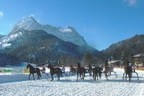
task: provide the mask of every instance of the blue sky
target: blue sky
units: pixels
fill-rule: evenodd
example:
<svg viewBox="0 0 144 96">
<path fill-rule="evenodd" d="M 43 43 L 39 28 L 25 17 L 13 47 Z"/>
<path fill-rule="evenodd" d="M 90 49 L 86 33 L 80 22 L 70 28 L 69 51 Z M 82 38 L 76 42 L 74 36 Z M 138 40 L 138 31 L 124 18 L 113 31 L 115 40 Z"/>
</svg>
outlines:
<svg viewBox="0 0 144 96">
<path fill-rule="evenodd" d="M 8 34 L 11 30 L 14 25 L 18 21 L 23 17 L 33 15 L 43 24 L 50 24 L 56 26 L 67 26 L 67 25 L 75 27 L 77 30 L 85 39 L 90 45 L 100 50 L 107 48 L 111 44 L 138 34 L 144 34 L 144 0 L 0 0 L 0 34 Z"/>
</svg>

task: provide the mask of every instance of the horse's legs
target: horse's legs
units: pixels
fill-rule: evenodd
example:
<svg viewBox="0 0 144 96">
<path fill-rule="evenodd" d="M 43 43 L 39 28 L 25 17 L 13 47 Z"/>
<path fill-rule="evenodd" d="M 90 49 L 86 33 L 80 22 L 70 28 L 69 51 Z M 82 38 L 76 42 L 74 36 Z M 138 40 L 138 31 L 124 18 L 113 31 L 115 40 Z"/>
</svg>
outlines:
<svg viewBox="0 0 144 96">
<path fill-rule="evenodd" d="M 81 80 L 83 80 L 83 76 L 84 76 L 82 72 L 81 74 Z"/>
<path fill-rule="evenodd" d="M 127 75 L 129 74 L 125 73 L 125 78 L 124 76 L 125 80 L 127 80 Z"/>
<path fill-rule="evenodd" d="M 37 75 L 37 79 L 40 79 L 40 75 L 38 73 Z"/>
<path fill-rule="evenodd" d="M 58 79 L 59 81 L 59 74 L 57 74 Z"/>
<path fill-rule="evenodd" d="M 91 72 L 89 70 L 89 74 L 91 77 Z"/>
<path fill-rule="evenodd" d="M 108 70 L 107 75 L 108 76 L 110 76 L 110 72 Z"/>
<path fill-rule="evenodd" d="M 85 74 L 83 71 L 82 78 L 84 81 Z"/>
<path fill-rule="evenodd" d="M 94 74 L 93 77 L 94 81 L 96 79 Z"/>
<path fill-rule="evenodd" d="M 77 80 L 78 82 L 79 73 L 77 71 Z"/>
<path fill-rule="evenodd" d="M 77 73 L 79 74 L 80 79 L 82 79 L 82 73 L 81 72 Z"/>
<path fill-rule="evenodd" d="M 128 74 L 127 73 L 123 73 L 123 81 L 124 79 L 127 80 L 127 76 Z"/>
<path fill-rule="evenodd" d="M 51 74 L 51 81 L 53 81 L 54 77 L 53 79 L 53 74 Z"/>
<path fill-rule="evenodd" d="M 30 80 L 31 72 L 28 77 L 29 81 Z"/>
<path fill-rule="evenodd" d="M 77 72 L 77 80 L 78 82 L 78 78 L 80 74 L 80 73 Z"/>
<path fill-rule="evenodd" d="M 80 77 L 82 80 L 83 76 L 82 78 L 82 73 L 80 73 Z"/>
<path fill-rule="evenodd" d="M 80 73 L 80 77 L 82 80 L 83 76 L 82 75 L 84 74 Z"/>
<path fill-rule="evenodd" d="M 84 80 L 85 74 L 83 71 L 81 74 L 81 79 Z"/>
<path fill-rule="evenodd" d="M 109 75 L 110 77 L 112 72 L 110 70 Z"/>
<path fill-rule="evenodd" d="M 101 80 L 102 72 L 99 71 L 98 74 L 98 76 Z"/>
<path fill-rule="evenodd" d="M 40 70 L 39 73 L 40 79 L 42 76 Z"/>
<path fill-rule="evenodd" d="M 93 72 L 93 78 L 95 81 L 95 72 Z"/>
<path fill-rule="evenodd" d="M 100 80 L 102 76 L 102 72 L 100 72 L 99 74 Z"/>
<path fill-rule="evenodd" d="M 126 81 L 129 74 L 127 72 L 125 77 Z"/>
<path fill-rule="evenodd" d="M 109 73 L 105 72 L 105 76 L 108 81 L 108 74 Z"/>
<path fill-rule="evenodd" d="M 123 73 L 123 81 L 125 77 L 125 73 Z"/>
<path fill-rule="evenodd" d="M 89 70 L 89 75 L 92 76 L 91 70 Z"/>
<path fill-rule="evenodd" d="M 117 77 L 118 77 L 115 71 L 113 71 L 117 79 Z"/>
<path fill-rule="evenodd" d="M 41 77 L 41 73 L 39 72 L 37 72 L 37 79 L 40 79 Z"/>
<path fill-rule="evenodd" d="M 57 76 L 58 76 L 58 80 L 60 80 L 60 75 L 62 74 L 58 73 Z"/>
<path fill-rule="evenodd" d="M 49 76 L 50 78 L 49 73 L 45 73 L 47 77 L 48 80 Z"/>
<path fill-rule="evenodd" d="M 33 77 L 33 80 L 35 80 L 34 73 L 32 73 Z"/>
<path fill-rule="evenodd" d="M 98 72 L 96 75 L 98 81 Z"/>
<path fill-rule="evenodd" d="M 61 76 L 64 77 L 65 73 L 63 72 L 62 71 Z M 58 77 L 59 72 L 57 75 Z"/>
<path fill-rule="evenodd" d="M 137 76 L 138 81 L 139 79 L 138 73 L 134 71 L 134 72 Z"/>
<path fill-rule="evenodd" d="M 95 73 L 94 81 L 95 80 L 97 80 L 97 73 Z"/>
<path fill-rule="evenodd" d="M 132 73 L 128 73 L 129 81 L 130 82 L 131 81 Z"/>
</svg>

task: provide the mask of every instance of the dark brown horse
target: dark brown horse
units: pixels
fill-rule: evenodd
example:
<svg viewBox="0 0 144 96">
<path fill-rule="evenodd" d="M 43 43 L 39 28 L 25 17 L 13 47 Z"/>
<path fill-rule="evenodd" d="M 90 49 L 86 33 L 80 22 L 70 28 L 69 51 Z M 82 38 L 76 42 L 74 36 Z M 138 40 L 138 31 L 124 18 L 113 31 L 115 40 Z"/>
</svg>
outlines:
<svg viewBox="0 0 144 96">
<path fill-rule="evenodd" d="M 126 80 L 128 75 L 129 81 L 130 83 L 132 76 L 132 66 L 128 64 L 130 63 L 128 61 L 124 68 L 123 79 L 125 78 Z"/>
<path fill-rule="evenodd" d="M 108 80 L 108 76 L 109 70 L 108 60 L 106 60 L 104 66 L 104 73 L 107 80 Z"/>
<path fill-rule="evenodd" d="M 93 70 L 91 64 L 89 64 L 88 67 L 88 72 L 90 76 L 92 76 L 92 72 Z"/>
<path fill-rule="evenodd" d="M 139 79 L 138 73 L 134 70 L 136 69 L 133 69 L 133 65 L 129 63 L 129 61 L 126 62 L 128 63 L 123 63 L 125 64 L 124 68 L 123 79 L 127 79 L 127 75 L 129 79 L 129 81 L 131 81 L 132 75 L 132 73 L 135 73 L 137 76 L 138 81 Z"/>
<path fill-rule="evenodd" d="M 94 69 L 93 67 L 93 79 L 95 80 L 99 80 L 97 79 L 101 78 L 103 68 L 102 67 L 98 67 L 98 65 L 96 68 L 96 65 Z"/>
<path fill-rule="evenodd" d="M 56 74 L 58 78 L 59 81 L 60 79 L 60 78 L 62 75 L 62 70 L 61 69 L 57 67 L 53 67 L 53 66 L 49 64 L 48 67 L 50 69 L 51 81 L 55 80 L 54 79 L 53 75 L 55 75 Z"/>
<path fill-rule="evenodd" d="M 28 64 L 27 67 L 28 70 L 29 68 L 29 75 L 28 79 L 30 80 L 31 74 L 33 77 L 33 81 L 35 79 L 34 75 L 36 72 L 37 76 L 37 79 L 40 79 L 41 77 L 41 73 L 39 68 L 35 68 L 30 64 Z"/>
<path fill-rule="evenodd" d="M 80 63 L 78 63 L 77 70 L 77 81 L 78 79 L 79 75 L 81 79 L 84 80 L 85 74 L 85 70 L 86 72 L 85 68 L 80 66 Z"/>
</svg>

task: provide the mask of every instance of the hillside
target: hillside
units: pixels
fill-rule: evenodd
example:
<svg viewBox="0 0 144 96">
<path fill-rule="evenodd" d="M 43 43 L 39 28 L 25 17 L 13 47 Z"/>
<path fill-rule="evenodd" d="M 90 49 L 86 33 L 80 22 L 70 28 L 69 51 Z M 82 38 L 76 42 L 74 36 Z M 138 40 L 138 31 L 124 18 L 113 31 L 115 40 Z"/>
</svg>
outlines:
<svg viewBox="0 0 144 96">
<path fill-rule="evenodd" d="M 135 54 L 142 53 L 144 53 L 144 35 L 137 35 L 133 37 L 126 40 L 121 41 L 117 43 L 113 44 L 108 48 L 103 51 L 104 54 L 109 57 L 112 56 L 117 59 L 119 59 L 123 56 L 125 56 L 129 57 Z"/>
</svg>

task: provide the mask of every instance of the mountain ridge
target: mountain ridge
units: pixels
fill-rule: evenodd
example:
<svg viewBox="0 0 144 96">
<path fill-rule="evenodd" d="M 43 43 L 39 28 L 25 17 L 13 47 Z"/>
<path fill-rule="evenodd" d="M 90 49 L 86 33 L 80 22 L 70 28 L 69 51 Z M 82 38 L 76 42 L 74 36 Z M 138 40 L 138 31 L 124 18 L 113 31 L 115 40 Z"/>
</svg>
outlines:
<svg viewBox="0 0 144 96">
<path fill-rule="evenodd" d="M 54 61 L 56 65 L 58 61 L 59 60 L 64 63 L 61 64 L 76 64 L 76 63 L 81 61 L 85 55 L 88 55 L 85 53 L 88 53 L 94 56 L 96 60 L 98 60 L 102 58 L 104 56 L 97 50 L 89 46 L 88 45 L 84 39 L 73 27 L 69 26 L 65 28 L 61 27 L 57 27 L 50 25 L 42 25 L 36 21 L 33 17 L 28 17 L 21 20 L 16 24 L 11 32 L 7 35 L 0 39 L 0 53 L 1 53 L 18 58 L 18 62 L 20 60 L 23 62 L 29 62 L 38 64 L 42 64 L 49 63 L 49 61 Z"/>
<path fill-rule="evenodd" d="M 83 37 L 76 31 L 73 27 L 69 26 L 65 28 L 61 27 L 57 27 L 50 25 L 46 24 L 48 25 L 43 25 L 38 22 L 33 18 L 35 17 L 29 16 L 27 17 L 26 17 L 21 20 L 16 24 L 15 25 L 13 29 L 9 34 L 14 34 L 12 33 L 18 32 L 16 31 L 22 29 L 30 31 L 33 30 L 43 30 L 47 32 L 49 34 L 51 34 L 65 41 L 68 41 L 80 46 L 87 46 L 87 44 Z"/>
<path fill-rule="evenodd" d="M 117 43 L 115 43 L 110 46 L 106 49 L 102 51 L 105 55 L 110 56 L 108 57 L 112 56 L 117 59 L 121 59 L 121 57 L 130 57 L 135 54 L 144 53 L 144 34 L 138 34 L 140 35 L 136 35 L 130 38 L 120 41 Z"/>
</svg>

